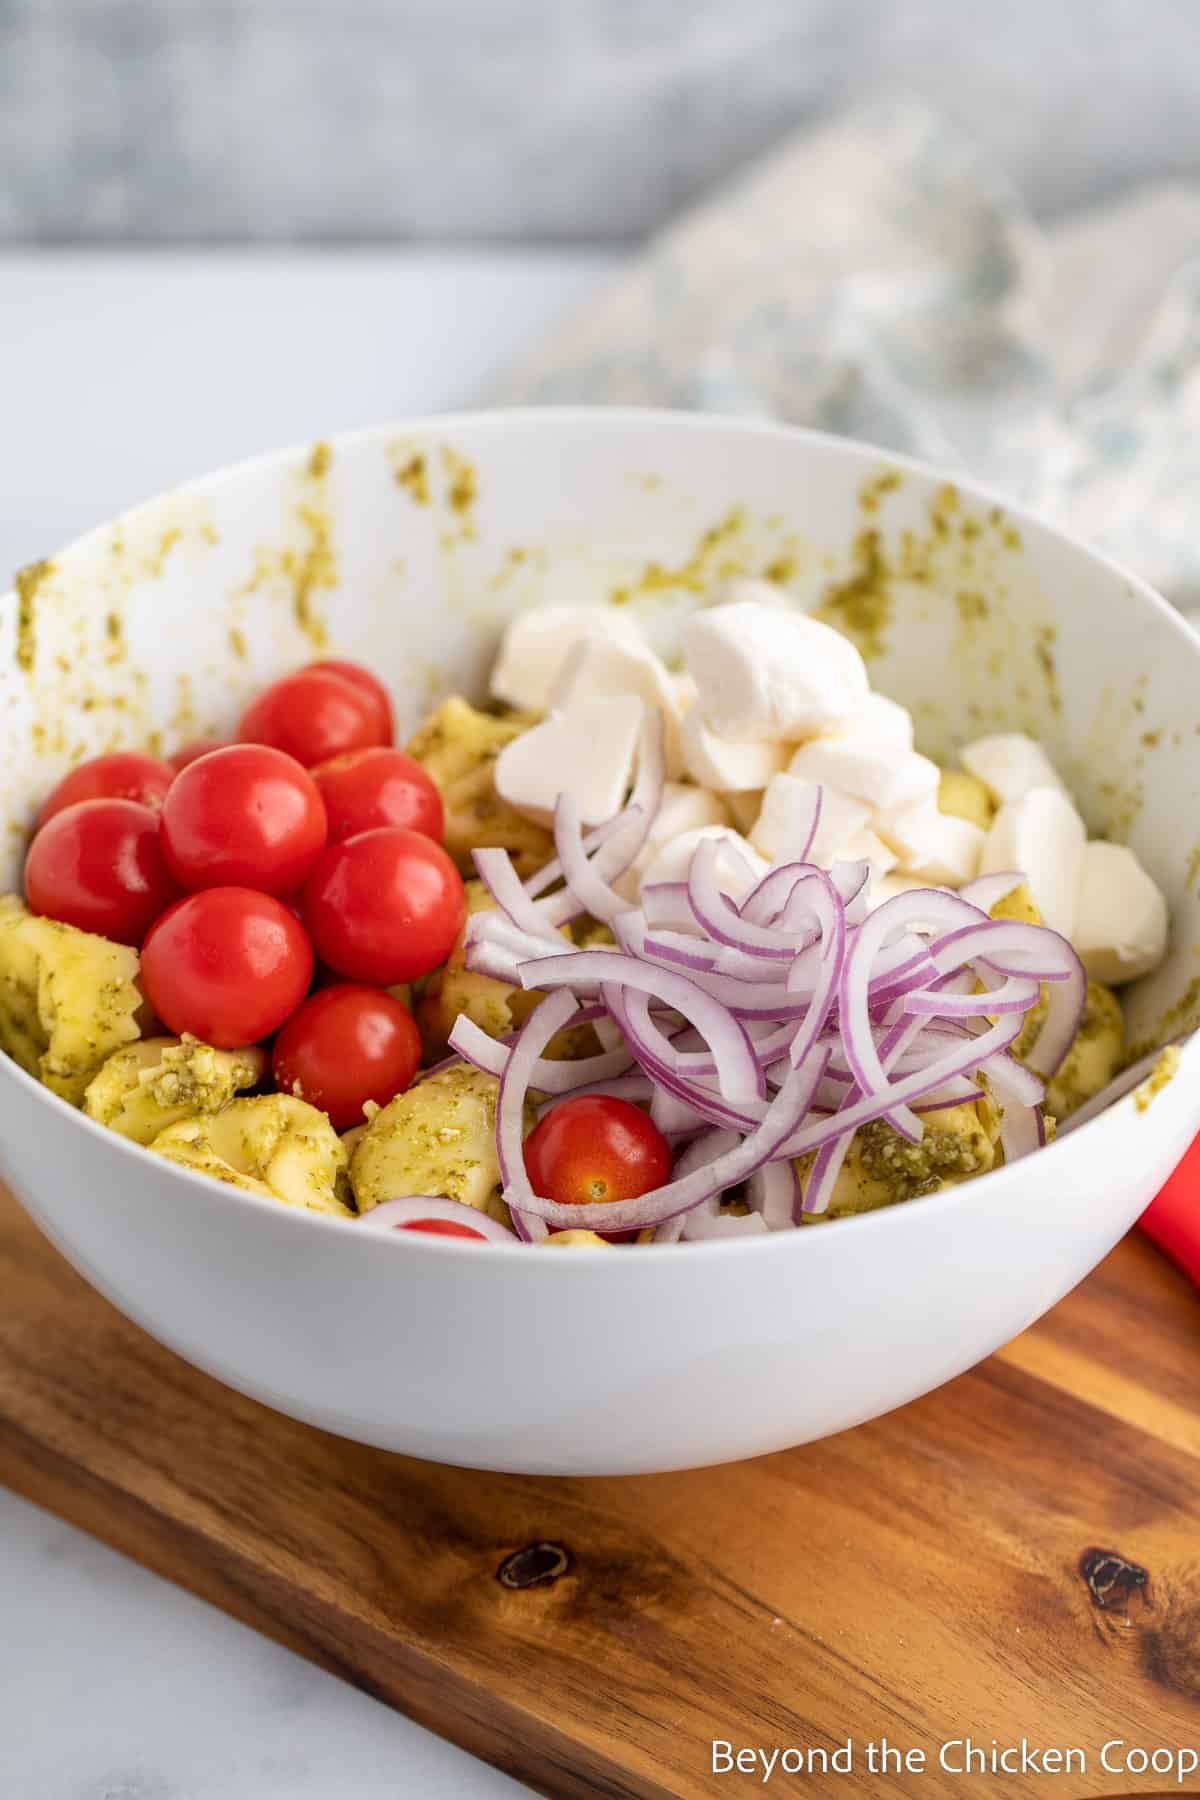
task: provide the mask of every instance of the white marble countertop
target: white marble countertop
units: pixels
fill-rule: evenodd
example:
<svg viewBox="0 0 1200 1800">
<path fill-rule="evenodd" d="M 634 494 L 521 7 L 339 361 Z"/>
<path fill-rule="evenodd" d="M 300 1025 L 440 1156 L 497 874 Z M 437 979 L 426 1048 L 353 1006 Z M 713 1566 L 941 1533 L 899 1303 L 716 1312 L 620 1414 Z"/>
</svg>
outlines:
<svg viewBox="0 0 1200 1800">
<path fill-rule="evenodd" d="M 524 345 L 613 261 L 610 253 L 416 253 L 322 256 L 212 254 L 0 257 L 0 386 L 5 430 L 0 459 L 0 573 L 52 550 L 71 536 L 181 478 L 270 447 L 463 401 L 490 368 Z M 370 1699 L 4 1490 L 0 1492 L 0 1792 L 6 1800 L 438 1800 L 497 1800 L 528 1791 Z"/>
</svg>

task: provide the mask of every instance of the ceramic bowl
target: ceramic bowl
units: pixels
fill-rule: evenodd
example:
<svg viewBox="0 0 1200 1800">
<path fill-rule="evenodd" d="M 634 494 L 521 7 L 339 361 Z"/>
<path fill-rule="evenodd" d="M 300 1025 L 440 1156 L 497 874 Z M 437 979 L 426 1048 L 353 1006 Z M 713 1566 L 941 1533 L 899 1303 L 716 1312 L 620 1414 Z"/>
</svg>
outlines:
<svg viewBox="0 0 1200 1800">
<path fill-rule="evenodd" d="M 40 799 L 73 759 L 109 746 L 177 742 L 228 727 L 254 688 L 320 650 L 364 659 L 390 682 L 403 731 L 448 691 L 479 692 L 504 618 L 547 599 L 633 607 L 666 652 L 683 617 L 733 572 L 768 573 L 858 637 L 878 686 L 914 709 L 921 746 L 936 757 L 987 728 L 1029 728 L 1043 738 L 1095 830 L 1128 839 L 1168 893 L 1173 922 L 1166 966 L 1125 995 L 1132 1038 L 1180 1032 L 1197 1012 L 1200 640 L 1143 584 L 1064 535 L 960 481 L 858 445 L 768 425 L 639 412 L 573 411 L 443 417 L 371 431 L 244 464 L 152 501 L 25 574 L 0 608 L 0 817 L 6 825 L 0 887 L 17 886 L 24 833 Z M 1178 1074 L 1143 1112 L 1130 1100 L 1030 1159 L 929 1199 L 788 1235 L 638 1250 L 547 1252 L 393 1238 L 268 1202 L 186 1173 L 86 1120 L 0 1056 L 0 1167 L 36 1222 L 90 1282 L 163 1344 L 233 1387 L 319 1427 L 416 1456 L 503 1470 L 584 1474 L 663 1470 L 749 1456 L 834 1433 L 906 1402 L 984 1357 L 1052 1307 L 1129 1228 L 1200 1124 L 1200 1089 L 1190 1045 Z"/>
</svg>

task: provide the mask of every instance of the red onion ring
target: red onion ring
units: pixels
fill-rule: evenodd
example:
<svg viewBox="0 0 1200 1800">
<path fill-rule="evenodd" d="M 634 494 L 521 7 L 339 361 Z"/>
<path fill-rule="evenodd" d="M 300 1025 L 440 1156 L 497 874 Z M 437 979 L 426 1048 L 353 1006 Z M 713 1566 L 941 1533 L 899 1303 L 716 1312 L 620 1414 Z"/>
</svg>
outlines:
<svg viewBox="0 0 1200 1800">
<path fill-rule="evenodd" d="M 384 1201 L 360 1216 L 357 1222 L 359 1230 L 396 1231 L 417 1220 L 434 1219 L 468 1226 L 490 1242 L 513 1244 L 516 1240 L 513 1233 L 499 1222 L 478 1209 L 443 1196 L 403 1196 Z"/>
</svg>

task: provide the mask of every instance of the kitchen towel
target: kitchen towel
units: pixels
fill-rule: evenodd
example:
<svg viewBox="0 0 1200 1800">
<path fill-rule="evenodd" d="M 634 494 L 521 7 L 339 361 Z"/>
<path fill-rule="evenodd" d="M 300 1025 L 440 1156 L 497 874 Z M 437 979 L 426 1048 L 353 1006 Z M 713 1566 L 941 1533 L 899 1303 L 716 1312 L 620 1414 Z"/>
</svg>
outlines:
<svg viewBox="0 0 1200 1800">
<path fill-rule="evenodd" d="M 1121 202 L 1046 230 L 1035 224 L 1019 197 L 962 136 L 913 100 L 865 104 L 793 139 L 672 225 L 576 316 L 492 386 L 487 399 L 504 403 L 600 403 L 681 407 L 764 415 L 849 435 L 965 471 L 1081 534 L 1143 575 L 1186 609 L 1200 603 L 1200 189 L 1180 184 L 1140 190 Z"/>
</svg>

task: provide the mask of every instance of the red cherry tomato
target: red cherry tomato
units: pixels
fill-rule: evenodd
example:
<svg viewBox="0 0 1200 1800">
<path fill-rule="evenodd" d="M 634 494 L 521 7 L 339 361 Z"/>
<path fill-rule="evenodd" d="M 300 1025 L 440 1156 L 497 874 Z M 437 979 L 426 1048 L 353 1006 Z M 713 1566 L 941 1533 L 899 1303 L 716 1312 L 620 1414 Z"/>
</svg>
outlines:
<svg viewBox="0 0 1200 1800">
<path fill-rule="evenodd" d="M 527 1173 L 536 1193 L 563 1204 L 600 1204 L 635 1198 L 669 1181 L 673 1165 L 670 1146 L 648 1117 L 629 1101 L 603 1096 L 583 1096 L 555 1106 L 533 1129 L 523 1146 Z"/>
<path fill-rule="evenodd" d="M 193 741 L 172 753 L 166 760 L 177 773 L 193 762 L 213 751 L 224 747 L 229 743 L 228 739 L 213 737 Z"/>
<path fill-rule="evenodd" d="M 270 745 L 294 757 L 307 768 L 353 750 L 386 744 L 391 734 L 381 718 L 377 701 L 343 676 L 327 668 L 306 668 L 275 682 L 246 708 L 235 735 L 240 742 Z"/>
<path fill-rule="evenodd" d="M 39 829 L 54 815 L 70 805 L 97 798 L 116 798 L 134 801 L 157 811 L 174 779 L 175 770 L 163 760 L 140 751 L 118 751 L 92 758 L 71 770 L 52 791 L 41 808 L 35 829 Z"/>
<path fill-rule="evenodd" d="M 339 984 L 315 991 L 284 1025 L 275 1042 L 272 1067 L 279 1090 L 299 1096 L 327 1113 L 336 1129 L 344 1130 L 363 1122 L 363 1103 L 373 1101 L 382 1106 L 410 1085 L 421 1059 L 420 1035 L 407 1008 L 384 991 L 363 985 Z"/>
<path fill-rule="evenodd" d="M 230 886 L 207 889 L 182 898 L 156 922 L 146 939 L 141 958 L 141 981 L 148 1002 L 169 1031 L 177 1035 L 187 1032 L 222 1050 L 253 1044 L 274 1032 L 296 1009 L 308 990 L 313 964 L 311 947 L 301 924 L 276 898 L 247 888 Z"/>
<path fill-rule="evenodd" d="M 328 846 L 305 885 L 301 909 L 315 950 L 320 959 L 348 979 L 390 986 L 426 974 L 446 960 L 466 918 L 463 883 L 447 853 L 427 837 L 401 827 L 380 827 Z"/>
<path fill-rule="evenodd" d="M 324 801 L 329 821 L 329 842 L 336 842 L 362 831 L 386 825 L 407 827 L 441 843 L 444 835 L 444 808 L 439 791 L 423 766 L 400 750 L 382 746 L 355 751 L 316 766 L 311 773 Z"/>
<path fill-rule="evenodd" d="M 485 1234 L 456 1221 L 436 1219 L 421 1219 L 408 1222 L 395 1228 L 400 1230 L 425 1232 L 431 1234 L 453 1237 L 486 1240 Z"/>
<path fill-rule="evenodd" d="M 162 808 L 163 851 L 179 885 L 188 890 L 230 885 L 251 887 L 282 896 L 297 892 L 326 844 L 327 830 L 325 808 L 313 778 L 292 757 L 263 745 L 239 744 L 218 749 L 194 761 L 178 774 Z"/>
<path fill-rule="evenodd" d="M 161 852 L 158 813 L 129 799 L 99 798 L 79 802 L 56 813 L 34 838 L 25 863 L 25 894 L 31 911 L 128 945 L 139 945 L 152 923 L 179 895 Z"/>
<path fill-rule="evenodd" d="M 356 687 L 363 696 L 370 699 L 376 711 L 380 726 L 385 734 L 378 741 L 383 744 L 390 744 L 394 737 L 394 719 L 391 701 L 386 687 L 369 669 L 353 661 L 334 659 L 320 659 L 307 666 L 311 669 L 333 672 Z"/>
</svg>

